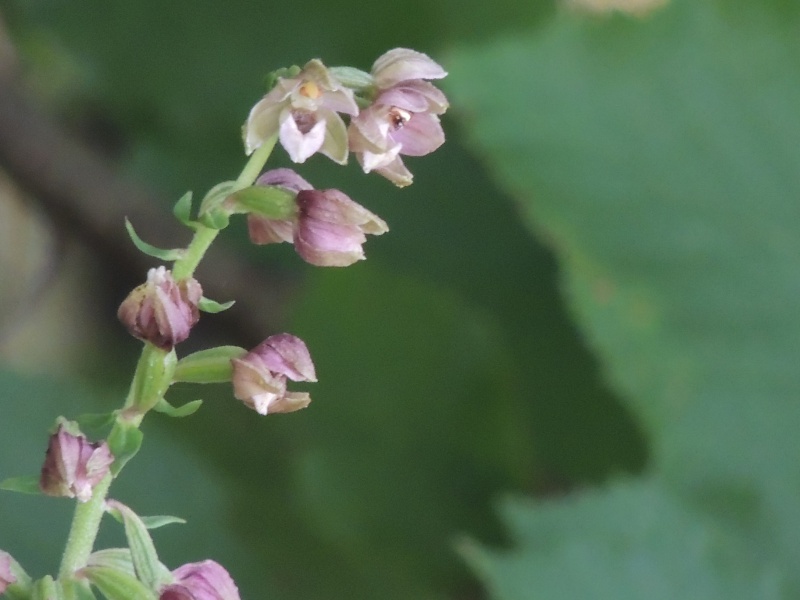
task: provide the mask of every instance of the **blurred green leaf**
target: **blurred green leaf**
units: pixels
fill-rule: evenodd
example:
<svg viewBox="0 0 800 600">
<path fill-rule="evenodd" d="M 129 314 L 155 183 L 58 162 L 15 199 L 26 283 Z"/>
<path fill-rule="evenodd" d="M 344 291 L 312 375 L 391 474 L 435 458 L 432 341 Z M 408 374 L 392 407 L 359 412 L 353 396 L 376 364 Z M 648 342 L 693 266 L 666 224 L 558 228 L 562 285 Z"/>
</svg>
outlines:
<svg viewBox="0 0 800 600">
<path fill-rule="evenodd" d="M 474 49 L 464 48 L 451 56 L 450 93 L 459 98 L 463 117 L 472 127 L 472 141 L 505 187 L 518 195 L 531 228 L 552 245 L 561 262 L 566 290 L 578 319 L 605 366 L 608 377 L 642 421 L 653 442 L 654 468 L 692 503 L 742 533 L 758 560 L 779 560 L 798 590 L 800 553 L 800 444 L 796 443 L 800 422 L 800 314 L 795 307 L 800 284 L 800 151 L 796 140 L 800 139 L 800 42 L 797 13 L 777 19 L 770 6 L 749 6 L 746 19 L 731 16 L 720 3 L 677 1 L 645 21 L 629 18 L 583 19 L 566 14 L 536 35 L 506 39 Z"/>
<path fill-rule="evenodd" d="M 782 597 L 781 583 L 775 571 L 753 565 L 749 549 L 731 533 L 701 514 L 689 510 L 656 481 L 645 481 L 641 483 L 618 483 L 606 489 L 552 502 L 540 503 L 506 500 L 501 509 L 518 546 L 510 551 L 487 550 L 470 542 L 462 545 L 462 553 L 481 576 L 494 597 L 506 600 L 553 600 L 595 598 L 614 598 L 618 600 L 674 600 L 678 598 L 696 598 L 706 600 L 777 600 Z"/>
</svg>

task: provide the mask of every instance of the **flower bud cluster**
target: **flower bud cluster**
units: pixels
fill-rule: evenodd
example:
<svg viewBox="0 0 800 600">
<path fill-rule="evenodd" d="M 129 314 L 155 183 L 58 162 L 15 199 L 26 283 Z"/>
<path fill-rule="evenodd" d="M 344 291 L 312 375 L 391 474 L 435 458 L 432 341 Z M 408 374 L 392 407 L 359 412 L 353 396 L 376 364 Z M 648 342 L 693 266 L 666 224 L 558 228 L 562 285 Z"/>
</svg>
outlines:
<svg viewBox="0 0 800 600">
<path fill-rule="evenodd" d="M 436 150 L 444 141 L 444 134 L 438 117 L 448 109 L 448 102 L 444 94 L 429 82 L 448 75 L 442 67 L 425 54 L 405 48 L 396 48 L 385 53 L 375 61 L 370 74 L 346 68 L 328 69 L 316 58 L 290 77 L 278 77 L 275 85 L 251 110 L 243 129 L 246 151 L 250 153 L 276 135 L 294 163 L 301 163 L 315 153 L 319 152 L 344 165 L 350 152 L 354 152 L 365 173 L 376 171 L 400 187 L 412 184 L 412 175 L 404 165 L 401 156 L 423 156 Z M 352 117 L 346 127 L 342 115 Z M 354 71 L 362 76 L 352 78 Z"/>
</svg>

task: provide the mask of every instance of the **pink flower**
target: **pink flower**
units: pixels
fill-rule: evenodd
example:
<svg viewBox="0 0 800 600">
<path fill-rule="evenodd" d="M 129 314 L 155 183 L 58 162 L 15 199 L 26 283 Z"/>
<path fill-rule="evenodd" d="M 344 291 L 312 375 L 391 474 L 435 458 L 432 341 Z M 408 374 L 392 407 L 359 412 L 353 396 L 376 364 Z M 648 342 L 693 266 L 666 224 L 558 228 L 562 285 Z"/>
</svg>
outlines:
<svg viewBox="0 0 800 600">
<path fill-rule="evenodd" d="M 11 570 L 11 558 L 9 554 L 3 551 L 0 551 L 0 596 L 4 593 L 8 586 L 16 582 L 17 578 L 13 574 Z"/>
<path fill-rule="evenodd" d="M 379 235 L 388 231 L 388 227 L 384 221 L 351 199 L 341 191 L 334 189 L 326 190 L 302 190 L 297 195 L 299 214 L 294 239 L 295 249 L 306 262 L 318 266 L 348 266 L 365 258 L 362 246 L 366 241 L 366 234 Z"/>
<path fill-rule="evenodd" d="M 171 273 L 162 266 L 149 270 L 146 283 L 136 287 L 122 303 L 118 310 L 118 317 L 132 335 L 141 340 L 149 342 L 164 350 L 170 350 L 188 337 L 191 329 L 199 319 L 198 304 L 202 297 L 202 288 L 196 280 L 190 278 L 176 283 L 173 279 Z"/>
<path fill-rule="evenodd" d="M 387 52 L 376 60 L 373 66 L 372 75 L 378 90 L 372 104 L 351 121 L 348 132 L 350 149 L 355 152 L 364 172 L 376 171 L 400 187 L 411 184 L 413 177 L 399 156 L 422 156 L 432 152 L 442 145 L 445 139 L 438 115 L 443 114 L 449 106 L 444 94 L 426 80 L 443 78 L 447 74 L 440 65 L 424 54 L 408 49 L 399 48 Z"/>
<path fill-rule="evenodd" d="M 279 169 L 265 173 L 259 179 L 257 184 L 278 186 L 296 194 L 297 214 L 293 220 L 276 220 L 253 214 L 248 215 L 248 227 L 251 240 L 257 244 L 291 242 L 300 256 L 309 263 L 318 266 L 348 266 L 365 258 L 362 246 L 366 241 L 366 234 L 379 235 L 388 231 L 388 227 L 383 220 L 352 200 L 342 192 L 334 189 L 316 190 L 306 181 L 289 169 Z"/>
<path fill-rule="evenodd" d="M 233 373 L 232 380 L 235 397 L 262 415 L 285 412 L 290 412 L 304 408 L 310 403 L 310 396 L 306 393 L 287 392 L 287 379 L 294 381 L 317 381 L 314 366 L 305 343 L 295 336 L 285 333 L 269 337 L 241 359 L 232 359 Z"/>
<path fill-rule="evenodd" d="M 352 91 L 341 84 L 319 60 L 315 59 L 308 62 L 296 77 L 280 78 L 276 84 L 251 110 L 243 131 L 246 150 L 249 155 L 266 140 L 276 135 L 294 163 L 302 163 L 315 152 L 321 152 L 339 164 L 345 164 L 348 156 L 347 129 L 339 113 L 358 115 L 358 108 Z"/>
<path fill-rule="evenodd" d="M 65 430 L 64 425 L 59 425 L 57 432 L 50 437 L 49 443 L 40 478 L 40 488 L 46 495 L 57 496 L 76 497 L 81 503 L 91 499 L 93 489 L 106 475 L 114 459 L 105 441 L 98 443 L 91 443 L 83 435 L 74 435 Z"/>
<path fill-rule="evenodd" d="M 219 564 L 211 560 L 183 565 L 172 572 L 175 582 L 163 588 L 159 595 L 159 600 L 240 600 L 238 589 L 228 572 Z"/>
</svg>

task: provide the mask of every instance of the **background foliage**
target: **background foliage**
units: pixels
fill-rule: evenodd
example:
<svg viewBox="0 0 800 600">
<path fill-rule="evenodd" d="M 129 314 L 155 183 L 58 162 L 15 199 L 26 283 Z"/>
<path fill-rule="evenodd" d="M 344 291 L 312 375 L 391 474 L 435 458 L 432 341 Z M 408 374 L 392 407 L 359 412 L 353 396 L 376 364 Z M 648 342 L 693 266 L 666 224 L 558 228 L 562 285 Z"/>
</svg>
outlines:
<svg viewBox="0 0 800 600">
<path fill-rule="evenodd" d="M 453 107 L 444 121 L 449 141 L 437 154 L 411 163 L 416 183 L 402 192 L 376 177 L 314 159 L 302 173 L 319 186 L 341 188 L 389 221 L 393 232 L 367 244 L 368 261 L 346 270 L 305 269 L 291 253 L 254 250 L 231 234 L 225 240 L 265 269 L 303 273 L 285 327 L 308 341 L 320 375 L 309 411 L 261 420 L 231 400 L 228 389 L 188 389 L 185 400 L 202 395 L 207 405 L 191 420 L 150 423 L 143 452 L 113 493 L 143 513 L 173 513 L 189 518 L 189 525 L 156 532 L 162 558 L 171 566 L 211 556 L 230 567 L 246 598 L 464 598 L 482 595 L 456 551 L 456 547 L 496 598 L 800 598 L 798 349 L 800 345 L 797 141 L 800 137 L 797 10 L 791 2 L 677 1 L 643 18 L 585 15 L 530 2 L 368 4 L 299 2 L 251 8 L 250 3 L 9 2 L 4 14 L 21 58 L 27 83 L 63 122 L 91 137 L 126 172 L 163 191 L 165 208 L 189 187 L 197 193 L 237 171 L 242 159 L 238 130 L 268 70 L 314 57 L 365 68 L 387 47 L 406 46 L 429 52 L 451 71 L 445 84 Z M 0 379 L 3 407 L 0 477 L 38 470 L 47 426 L 58 411 L 76 414 L 119 397 L 133 357 L 110 365 L 105 346 L 85 361 L 104 366 L 55 381 L 8 372 Z M 67 503 L 0 495 L 0 544 L 38 575 L 54 570 L 66 523 Z M 117 333 L 108 332 L 107 344 L 135 346 Z M 106 309 L 110 328 L 118 297 Z"/>
</svg>

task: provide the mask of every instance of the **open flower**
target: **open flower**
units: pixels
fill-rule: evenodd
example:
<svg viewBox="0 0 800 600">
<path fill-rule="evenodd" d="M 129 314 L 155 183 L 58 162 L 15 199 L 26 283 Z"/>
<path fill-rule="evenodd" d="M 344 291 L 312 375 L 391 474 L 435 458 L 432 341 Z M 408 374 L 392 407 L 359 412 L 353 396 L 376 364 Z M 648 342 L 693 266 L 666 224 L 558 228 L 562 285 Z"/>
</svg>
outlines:
<svg viewBox="0 0 800 600">
<path fill-rule="evenodd" d="M 266 173 L 257 180 L 258 185 L 272 185 L 280 187 L 296 194 L 297 213 L 293 220 L 276 220 L 253 214 L 248 215 L 248 229 L 251 240 L 257 244 L 291 242 L 300 256 L 307 262 L 316 266 L 348 266 L 365 258 L 362 246 L 366 241 L 366 234 L 379 235 L 388 231 L 388 225 L 383 220 L 354 201 L 337 189 L 316 190 L 305 180 L 290 169 L 277 169 Z"/>
<path fill-rule="evenodd" d="M 106 476 L 114 459 L 105 441 L 97 443 L 89 442 L 86 437 L 70 433 L 60 424 L 57 432 L 50 437 L 49 443 L 40 478 L 40 489 L 47 495 L 55 496 L 76 497 L 81 503 L 91 499 L 94 487 Z"/>
<path fill-rule="evenodd" d="M 287 379 L 294 381 L 317 381 L 314 366 L 305 343 L 295 336 L 285 333 L 269 337 L 241 359 L 232 359 L 233 373 L 232 380 L 235 397 L 262 415 L 285 412 L 291 412 L 307 407 L 311 400 L 308 393 L 287 392 Z"/>
<path fill-rule="evenodd" d="M 247 154 L 251 153 L 268 139 L 276 135 L 294 163 L 301 163 L 316 152 L 321 152 L 336 162 L 342 164 L 346 162 L 348 154 L 347 129 L 339 113 L 358 115 L 358 108 L 352 91 L 341 84 L 319 60 L 315 59 L 308 62 L 295 77 L 278 79 L 276 84 L 251 110 L 243 131 Z"/>
<path fill-rule="evenodd" d="M 426 80 L 443 78 L 447 74 L 441 66 L 426 55 L 409 49 L 399 48 L 390 51 L 378 58 L 373 65 L 372 74 L 378 91 L 372 104 L 351 121 L 348 132 L 350 149 L 355 152 L 364 172 L 376 171 L 400 187 L 411 184 L 413 176 L 405 166 L 400 155 L 421 156 L 431 153 L 443 144 L 445 138 L 438 116 L 447 110 L 448 102 L 444 94 Z"/>
<path fill-rule="evenodd" d="M 149 270 L 146 283 L 135 288 L 122 303 L 118 310 L 118 317 L 132 335 L 141 340 L 149 342 L 164 350 L 171 350 L 176 344 L 185 340 L 189 335 L 191 329 L 199 319 L 199 311 L 198 304 L 202 297 L 202 289 L 199 283 L 191 278 L 175 283 L 170 272 L 162 266 Z"/>
<path fill-rule="evenodd" d="M 220 565 L 211 559 L 200 562 L 183 565 L 172 572 L 175 582 L 161 589 L 158 600 L 240 600 L 238 589 L 228 572 Z"/>
</svg>

